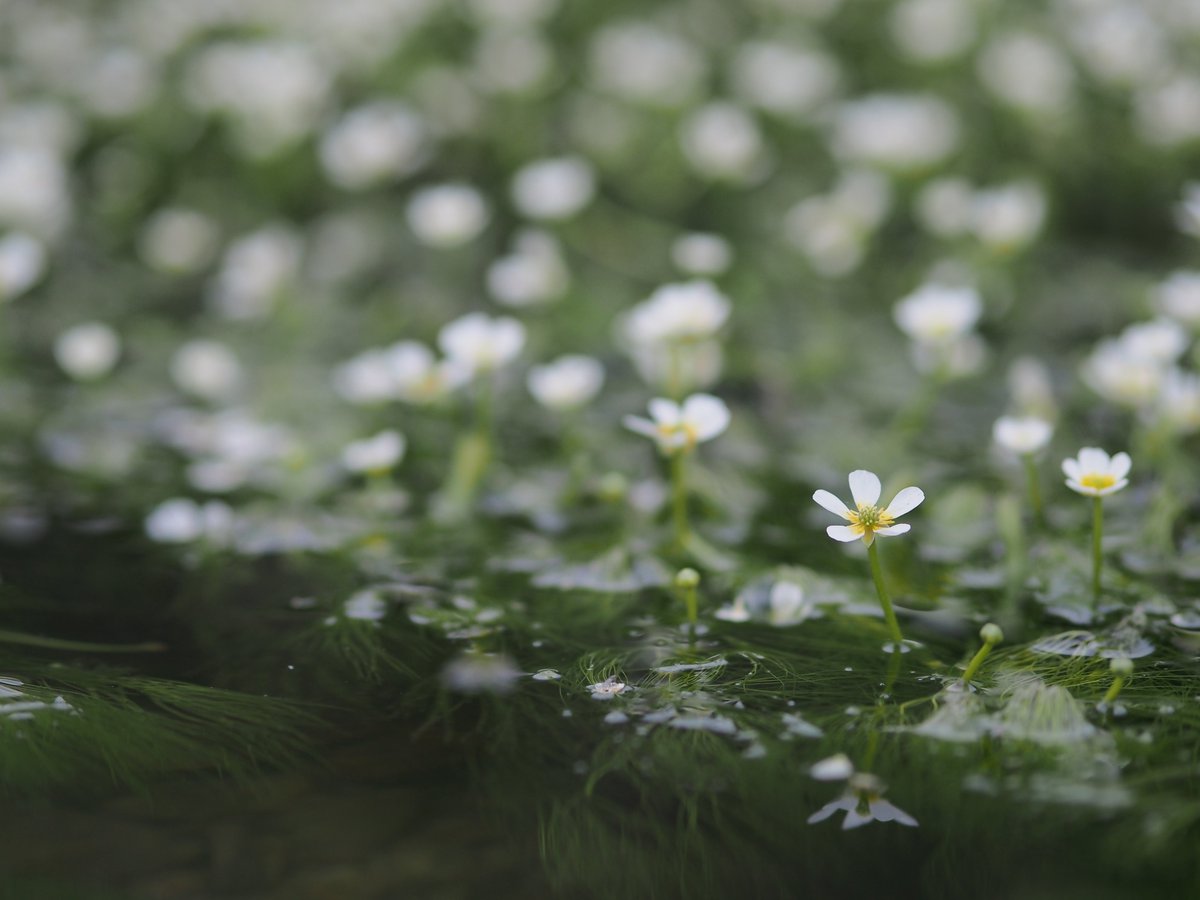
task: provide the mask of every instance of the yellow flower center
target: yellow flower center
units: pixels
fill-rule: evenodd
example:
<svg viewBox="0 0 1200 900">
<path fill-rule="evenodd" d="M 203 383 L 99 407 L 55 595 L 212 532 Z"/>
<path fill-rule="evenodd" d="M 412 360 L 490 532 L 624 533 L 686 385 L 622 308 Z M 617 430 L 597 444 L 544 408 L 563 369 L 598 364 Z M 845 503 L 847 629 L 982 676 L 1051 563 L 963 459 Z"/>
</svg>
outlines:
<svg viewBox="0 0 1200 900">
<path fill-rule="evenodd" d="M 890 527 L 894 524 L 894 519 L 887 511 L 874 506 L 860 505 L 856 511 L 848 512 L 848 519 L 852 530 L 859 535 L 872 534 L 878 529 Z"/>
<path fill-rule="evenodd" d="M 682 435 L 684 439 L 683 444 L 672 448 L 672 452 L 689 451 L 698 443 L 698 437 L 696 429 L 688 423 L 684 422 L 674 425 L 658 425 L 658 432 L 664 441 L 668 441 Z"/>
<path fill-rule="evenodd" d="M 1116 478 L 1109 474 L 1104 474 L 1090 473 L 1083 476 L 1080 480 L 1081 485 L 1087 488 L 1102 490 L 1113 486 L 1116 482 Z"/>
</svg>

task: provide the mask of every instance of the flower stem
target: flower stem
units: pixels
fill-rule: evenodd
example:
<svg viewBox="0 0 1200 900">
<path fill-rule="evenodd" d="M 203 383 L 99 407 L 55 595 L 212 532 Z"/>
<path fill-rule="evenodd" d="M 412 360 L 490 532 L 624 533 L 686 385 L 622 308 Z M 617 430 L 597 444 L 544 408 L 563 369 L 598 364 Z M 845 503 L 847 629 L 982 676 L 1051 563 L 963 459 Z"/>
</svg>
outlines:
<svg viewBox="0 0 1200 900">
<path fill-rule="evenodd" d="M 1103 699 L 1102 703 L 1106 706 L 1111 706 L 1113 702 L 1117 699 L 1122 690 L 1125 683 L 1125 678 L 1118 674 L 1113 680 Z"/>
<path fill-rule="evenodd" d="M 884 582 L 877 546 L 877 542 L 873 541 L 868 548 L 868 554 L 873 577 L 888 628 L 895 645 L 895 649 L 899 649 L 903 641 L 903 637 L 894 611 L 892 603 Z"/>
<path fill-rule="evenodd" d="M 700 575 L 694 568 L 684 568 L 676 575 L 675 582 L 676 588 L 683 595 L 689 626 L 689 642 L 695 642 L 698 620 L 698 588 L 700 581 Z"/>
<path fill-rule="evenodd" d="M 690 528 L 687 511 L 687 490 L 686 465 L 687 453 L 680 451 L 670 456 L 670 462 L 672 493 L 672 512 L 675 542 L 680 551 L 686 550 L 690 536 Z"/>
<path fill-rule="evenodd" d="M 1099 605 L 1101 590 L 1102 551 L 1103 527 L 1103 499 L 1097 495 L 1094 499 L 1093 518 L 1093 568 L 1092 589 L 1093 609 Z"/>
<path fill-rule="evenodd" d="M 492 455 L 492 384 L 486 381 L 479 383 L 475 419 L 472 429 L 460 438 L 454 453 L 452 467 L 437 503 L 434 516 L 443 523 L 451 524 L 463 521 L 470 515 L 480 486 L 489 467 Z"/>
<path fill-rule="evenodd" d="M 1039 482 L 1036 464 L 1032 454 L 1024 454 L 1022 458 L 1027 477 L 1029 496 L 1032 511 L 1036 522 L 1040 525 L 1045 524 L 1045 512 Z"/>
</svg>

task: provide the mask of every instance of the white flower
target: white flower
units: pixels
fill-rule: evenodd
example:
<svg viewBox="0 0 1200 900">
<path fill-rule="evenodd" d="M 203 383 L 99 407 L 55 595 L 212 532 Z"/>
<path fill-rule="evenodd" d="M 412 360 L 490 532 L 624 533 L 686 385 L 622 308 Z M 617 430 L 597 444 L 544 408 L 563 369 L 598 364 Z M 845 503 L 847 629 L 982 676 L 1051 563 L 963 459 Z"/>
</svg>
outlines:
<svg viewBox="0 0 1200 900">
<path fill-rule="evenodd" d="M 589 203 L 595 193 L 595 176 L 591 165 L 584 159 L 577 157 L 560 157 L 540 160 L 527 164 L 516 173 L 512 181 L 511 192 L 514 204 L 521 213 L 530 218 L 542 220 L 563 220 L 574 216 Z"/>
<path fill-rule="evenodd" d="M 705 177 L 738 181 L 750 178 L 759 172 L 764 158 L 764 147 L 761 132 L 755 118 L 740 106 L 726 102 L 712 102 L 694 111 L 681 125 L 679 139 L 684 156 L 696 172 Z"/>
<path fill-rule="evenodd" d="M 395 467 L 404 455 L 406 444 L 404 436 L 395 430 L 385 430 L 370 438 L 352 442 L 344 447 L 342 453 L 342 464 L 347 471 L 354 473 L 385 473 Z"/>
<path fill-rule="evenodd" d="M 164 543 L 189 543 L 201 540 L 219 543 L 227 539 L 233 524 L 233 512 L 228 505 L 219 501 L 210 501 L 201 505 L 188 498 L 174 498 L 163 502 L 152 511 L 145 521 L 146 534 L 154 541 Z"/>
<path fill-rule="evenodd" d="M 937 237 L 951 238 L 963 235 L 972 227 L 972 220 L 975 213 L 975 195 L 970 183 L 962 178 L 946 176 L 930 180 L 921 188 L 916 197 L 914 211 L 921 225 Z"/>
<path fill-rule="evenodd" d="M 226 345 L 216 341 L 198 339 L 187 342 L 178 349 L 172 358 L 170 368 L 172 378 L 181 389 L 202 398 L 212 400 L 228 396 L 238 388 L 242 378 L 242 368 L 237 358 Z"/>
<path fill-rule="evenodd" d="M 865 825 L 873 821 L 886 822 L 892 821 L 910 827 L 915 827 L 919 824 L 913 817 L 882 797 L 885 788 L 881 780 L 875 776 L 864 773 L 859 773 L 851 776 L 847 792 L 840 798 L 827 804 L 808 818 L 807 823 L 813 824 L 826 820 L 840 810 L 846 813 L 841 829 L 848 830 Z"/>
<path fill-rule="evenodd" d="M 1023 456 L 1036 453 L 1047 445 L 1053 433 L 1053 426 L 1044 420 L 1036 417 L 1021 417 L 1003 416 L 996 421 L 993 428 L 993 437 L 997 445 L 1014 455 Z"/>
<path fill-rule="evenodd" d="M 228 319 L 245 320 L 265 317 L 270 312 L 278 298 L 298 274 L 303 249 L 301 240 L 291 227 L 281 224 L 266 226 L 240 238 L 227 249 L 213 287 L 212 299 L 218 311 Z"/>
<path fill-rule="evenodd" d="M 170 207 L 155 212 L 146 222 L 139 236 L 139 254 L 148 266 L 158 271 L 170 274 L 191 274 L 199 271 L 211 263 L 217 252 L 219 240 L 219 229 L 207 215 L 191 209 Z"/>
<path fill-rule="evenodd" d="M 958 147 L 960 129 L 958 118 L 952 107 L 936 96 L 921 94 L 876 94 L 844 104 L 835 112 L 833 146 L 836 156 L 855 162 L 903 171 L 922 169 L 942 161 Z"/>
<path fill-rule="evenodd" d="M 733 253 L 728 241 L 718 235 L 694 232 L 682 235 L 673 242 L 671 249 L 671 261 L 681 270 L 694 275 L 717 275 L 727 270 L 732 262 Z"/>
<path fill-rule="evenodd" d="M 489 292 L 500 303 L 515 308 L 547 303 L 563 296 L 570 284 L 570 274 L 562 258 L 558 240 L 542 230 L 526 229 L 516 234 L 514 252 L 496 259 L 489 267 L 486 276 Z"/>
<path fill-rule="evenodd" d="M 441 678 L 449 689 L 464 693 L 488 693 L 503 694 L 512 691 L 517 681 L 523 674 L 512 659 L 506 655 L 500 654 L 466 653 L 449 662 L 442 671 Z"/>
<path fill-rule="evenodd" d="M 750 621 L 751 617 L 751 613 L 746 603 L 745 597 L 738 595 L 731 604 L 720 607 L 714 614 L 717 619 L 730 622 L 741 623 Z"/>
<path fill-rule="evenodd" d="M 59 335 L 54 344 L 54 355 L 60 367 L 73 378 L 83 381 L 95 380 L 109 373 L 115 365 L 121 350 L 120 338 L 112 328 L 100 322 L 91 322 L 74 326 Z"/>
<path fill-rule="evenodd" d="M 1164 365 L 1175 362 L 1183 354 L 1191 340 L 1189 335 L 1180 324 L 1170 318 L 1160 318 L 1152 321 L 1131 325 L 1124 330 L 1119 339 L 1124 349 L 1133 356 Z"/>
<path fill-rule="evenodd" d="M 1131 459 L 1127 453 L 1121 452 L 1111 457 L 1102 449 L 1094 448 L 1082 448 L 1076 458 L 1069 458 L 1063 461 L 1062 468 L 1067 478 L 1066 483 L 1068 487 L 1080 494 L 1097 497 L 1106 496 L 1122 489 L 1128 484 L 1128 475 L 1131 468 Z"/>
<path fill-rule="evenodd" d="M 488 223 L 490 215 L 486 202 L 476 188 L 463 184 L 445 184 L 422 189 L 413 194 L 406 209 L 406 217 L 410 227 L 418 239 L 425 245 L 436 248 L 451 248 L 463 245 L 475 238 Z"/>
<path fill-rule="evenodd" d="M 1065 53 L 1054 44 L 1032 32 L 1011 31 L 994 36 L 981 51 L 977 61 L 977 70 L 982 83 L 1002 102 L 1025 112 L 1037 115 L 1061 114 L 1072 104 L 1074 89 L 1074 71 Z"/>
<path fill-rule="evenodd" d="M 952 287 L 928 283 L 899 301 L 894 310 L 894 317 L 897 324 L 910 338 L 919 343 L 933 345 L 948 345 L 961 338 L 973 329 L 982 314 L 982 303 L 977 290 L 967 287 Z"/>
<path fill-rule="evenodd" d="M 818 109 L 836 92 L 841 75 L 837 62 L 826 53 L 782 41 L 751 41 L 741 45 L 733 61 L 731 75 L 735 90 L 744 101 L 780 116 L 795 120 L 803 119 Z"/>
<path fill-rule="evenodd" d="M 643 22 L 631 22 L 605 26 L 596 33 L 590 52 L 591 79 L 599 86 L 609 92 L 631 100 L 664 106 L 679 106 L 694 96 L 706 72 L 705 59 L 696 47 L 674 32 Z"/>
<path fill-rule="evenodd" d="M 347 189 L 361 189 L 411 173 L 420 167 L 427 155 L 427 129 L 421 117 L 403 104 L 391 101 L 376 101 L 349 111 L 322 138 L 319 148 L 320 161 L 328 176 L 334 184 Z"/>
<path fill-rule="evenodd" d="M 905 56 L 919 62 L 940 62 L 960 56 L 975 38 L 977 28 L 976 13 L 972 5 L 955 0 L 905 0 L 892 8 L 889 24 L 892 37 Z"/>
<path fill-rule="evenodd" d="M 527 385 L 530 392 L 539 403 L 552 410 L 561 411 L 579 408 L 591 401 L 602 387 L 605 375 L 604 367 L 597 359 L 580 355 L 566 355 L 549 364 L 533 367 L 527 375 Z"/>
<path fill-rule="evenodd" d="M 711 281 L 695 280 L 690 282 L 662 285 L 647 300 L 630 310 L 623 322 L 625 336 L 634 344 L 663 344 L 671 342 L 696 341 L 714 337 L 728 319 L 731 309 L 731 302 Z"/>
<path fill-rule="evenodd" d="M 816 762 L 810 768 L 809 773 L 812 778 L 822 781 L 839 781 L 849 779 L 854 773 L 854 768 L 850 759 L 843 753 L 839 753 Z"/>
<path fill-rule="evenodd" d="M 45 247 L 38 239 L 21 232 L 15 232 L 0 238 L 0 302 L 14 299 L 27 291 L 41 279 L 47 267 L 47 255 Z"/>
<path fill-rule="evenodd" d="M 439 333 L 438 344 L 449 360 L 464 367 L 474 375 L 491 373 L 512 361 L 522 351 L 525 341 L 525 329 L 517 320 L 506 317 L 491 318 L 483 313 L 470 313 L 445 325 Z"/>
<path fill-rule="evenodd" d="M 587 688 L 591 691 L 593 699 L 604 700 L 610 700 L 617 695 L 625 692 L 628 688 L 628 685 L 618 680 L 616 676 L 612 676 L 605 680 L 591 685 Z"/>
<path fill-rule="evenodd" d="M 1174 368 L 1166 372 L 1158 399 L 1155 414 L 1159 421 L 1164 423 L 1176 433 L 1189 434 L 1200 430 L 1200 376 Z"/>
<path fill-rule="evenodd" d="M 402 341 L 387 348 L 367 350 L 336 368 L 333 374 L 333 385 L 338 394 L 351 403 L 367 405 L 396 400 L 419 404 L 436 402 L 471 379 L 472 371 L 460 363 L 437 359 L 429 348 L 415 341 Z"/>
<path fill-rule="evenodd" d="M 794 625 L 804 621 L 812 615 L 814 607 L 813 602 L 805 596 L 803 588 L 794 582 L 780 581 L 772 586 L 768 599 L 769 620 L 772 625 L 779 627 Z"/>
<path fill-rule="evenodd" d="M 724 356 L 721 346 L 716 340 L 703 340 L 698 342 L 676 343 L 670 345 L 652 344 L 635 344 L 629 348 L 633 363 L 640 377 L 653 386 L 665 389 L 672 393 L 681 393 L 707 388 L 716 383 L 722 372 Z"/>
<path fill-rule="evenodd" d="M 874 473 L 864 470 L 857 470 L 849 474 L 849 484 L 856 508 L 852 510 L 833 494 L 822 489 L 813 493 L 813 500 L 825 509 L 846 519 L 851 525 L 833 525 L 826 529 L 828 535 L 838 542 L 850 542 L 860 539 L 869 547 L 877 536 L 897 536 L 908 532 L 912 526 L 905 524 L 895 524 L 895 519 L 909 512 L 925 500 L 924 492 L 916 487 L 907 487 L 900 491 L 888 506 L 882 509 L 877 506 L 881 492 L 881 482 Z"/>
<path fill-rule="evenodd" d="M 1023 181 L 976 193 L 972 201 L 971 216 L 971 228 L 976 237 L 985 245 L 999 251 L 1010 251 L 1026 245 L 1036 236 L 1044 221 L 1046 212 L 1046 200 L 1043 190 L 1035 183 Z"/>
<path fill-rule="evenodd" d="M 719 398 L 706 394 L 696 394 L 689 397 L 681 404 L 662 398 L 653 399 L 649 405 L 651 420 L 627 415 L 624 420 L 625 426 L 631 430 L 649 437 L 656 441 L 661 452 L 666 455 L 690 452 L 699 443 L 711 440 L 726 430 L 731 418 L 729 408 Z"/>
<path fill-rule="evenodd" d="M 1200 271 L 1178 271 L 1173 273 L 1157 287 L 1157 306 L 1162 313 L 1194 329 L 1200 327 Z"/>
<path fill-rule="evenodd" d="M 0 226 L 8 226 L 27 231 L 43 239 L 52 239 L 62 232 L 71 217 L 72 208 L 67 170 L 59 153 L 44 146 L 20 146 L 10 143 L 0 150 Z"/>
<path fill-rule="evenodd" d="M 346 618 L 365 621 L 377 622 L 385 616 L 387 609 L 387 603 L 375 590 L 365 589 L 357 592 L 345 600 L 343 607 L 343 614 Z"/>
<path fill-rule="evenodd" d="M 1116 340 L 1107 340 L 1099 343 L 1083 364 L 1081 371 L 1083 379 L 1092 390 L 1109 401 L 1131 408 L 1144 408 L 1154 400 L 1160 389 L 1163 376 L 1163 366 L 1150 357 L 1133 353 L 1125 342 Z"/>
<path fill-rule="evenodd" d="M 1176 222 L 1181 231 L 1193 237 L 1200 237 L 1200 182 L 1189 182 L 1184 187 L 1183 197 L 1175 208 L 1175 216 Z"/>
</svg>

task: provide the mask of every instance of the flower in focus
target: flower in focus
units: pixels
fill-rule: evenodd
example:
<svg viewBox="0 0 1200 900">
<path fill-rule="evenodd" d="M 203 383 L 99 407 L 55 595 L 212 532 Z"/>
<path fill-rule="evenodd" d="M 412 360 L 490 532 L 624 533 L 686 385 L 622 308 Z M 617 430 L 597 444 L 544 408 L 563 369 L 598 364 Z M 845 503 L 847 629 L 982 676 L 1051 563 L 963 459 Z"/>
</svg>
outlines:
<svg viewBox="0 0 1200 900">
<path fill-rule="evenodd" d="M 344 468 L 351 473 L 364 473 L 373 475 L 384 474 L 396 466 L 402 460 L 406 447 L 405 437 L 397 431 L 389 429 L 381 432 L 373 437 L 349 443 L 343 449 L 341 457 Z"/>
<path fill-rule="evenodd" d="M 492 318 L 483 313 L 470 313 L 445 325 L 438 334 L 438 344 L 449 360 L 463 367 L 474 375 L 490 374 L 515 359 L 524 347 L 525 339 L 525 328 L 517 320 L 507 317 Z"/>
<path fill-rule="evenodd" d="M 707 394 L 696 394 L 689 397 L 681 404 L 662 398 L 652 400 L 649 405 L 651 420 L 628 415 L 623 422 L 627 428 L 654 440 L 663 454 L 669 456 L 692 451 L 699 443 L 711 440 L 726 430 L 731 418 L 729 410 L 725 403 L 718 398 Z"/>
<path fill-rule="evenodd" d="M 490 215 L 486 202 L 476 188 L 463 184 L 444 184 L 421 189 L 412 195 L 406 210 L 406 217 L 410 227 L 420 242 L 430 247 L 444 249 L 458 247 L 474 239 L 487 225 Z"/>
<path fill-rule="evenodd" d="M 996 444 L 1004 450 L 1016 456 L 1023 456 L 1037 453 L 1047 445 L 1053 433 L 1053 426 L 1044 420 L 1036 417 L 1023 417 L 1003 416 L 996 421 L 993 428 L 993 437 Z"/>
<path fill-rule="evenodd" d="M 841 829 L 848 830 L 874 822 L 893 822 L 910 827 L 917 827 L 917 820 L 882 797 L 886 785 L 877 777 L 866 773 L 856 773 L 850 777 L 847 792 L 841 797 L 827 804 L 807 819 L 808 824 L 813 824 L 826 820 L 839 811 L 846 812 Z"/>
<path fill-rule="evenodd" d="M 1069 458 L 1063 461 L 1062 468 L 1067 478 L 1066 482 L 1067 486 L 1078 493 L 1089 496 L 1100 497 L 1115 493 L 1128 485 L 1128 475 L 1131 468 L 1131 459 L 1127 453 L 1121 452 L 1110 457 L 1104 450 L 1096 448 L 1082 448 L 1076 458 Z"/>
<path fill-rule="evenodd" d="M 109 373 L 116 364 L 121 351 L 121 342 L 116 332 L 107 325 L 96 321 L 73 326 L 58 336 L 54 344 L 54 356 L 60 367 L 71 377 L 80 381 L 90 381 L 98 379 Z"/>
<path fill-rule="evenodd" d="M 812 497 L 818 505 L 848 521 L 850 525 L 832 525 L 826 529 L 829 536 L 838 542 L 850 542 L 860 539 L 869 547 L 877 536 L 897 536 L 908 532 L 912 526 L 905 524 L 896 524 L 895 520 L 921 504 L 926 499 L 922 490 L 912 486 L 902 489 L 887 507 L 881 509 L 877 506 L 881 493 L 881 484 L 877 474 L 864 470 L 857 470 L 849 474 L 849 483 L 855 506 L 853 510 L 827 490 L 817 490 Z"/>
<path fill-rule="evenodd" d="M 596 359 L 580 355 L 566 355 L 549 364 L 533 367 L 527 375 L 527 385 L 530 392 L 540 404 L 552 410 L 561 411 L 576 409 L 585 405 L 595 397 L 602 387 L 605 375 L 603 365 Z"/>
</svg>

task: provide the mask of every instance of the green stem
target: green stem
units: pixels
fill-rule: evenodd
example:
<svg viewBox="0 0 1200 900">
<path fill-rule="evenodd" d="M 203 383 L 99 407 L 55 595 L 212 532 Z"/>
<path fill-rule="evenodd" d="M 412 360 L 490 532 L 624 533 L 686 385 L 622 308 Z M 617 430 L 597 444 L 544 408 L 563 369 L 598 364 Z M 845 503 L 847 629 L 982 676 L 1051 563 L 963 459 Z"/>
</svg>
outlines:
<svg viewBox="0 0 1200 900">
<path fill-rule="evenodd" d="M 889 596 L 884 581 L 877 546 L 877 542 L 873 541 L 868 548 L 869 561 L 874 581 L 890 634 L 898 651 L 904 640 Z"/>
<path fill-rule="evenodd" d="M 962 681 L 964 685 L 968 686 L 991 651 L 993 644 L 989 642 L 985 642 L 980 648 L 971 660 L 963 674 Z"/>
<path fill-rule="evenodd" d="M 690 536 L 690 528 L 687 512 L 686 452 L 679 451 L 670 456 L 670 462 L 672 493 L 672 514 L 676 546 L 682 551 L 686 550 Z"/>
<path fill-rule="evenodd" d="M 1102 703 L 1106 706 L 1110 706 L 1117 699 L 1123 688 L 1126 679 L 1122 675 L 1117 675 L 1114 679 L 1104 697 Z"/>
<path fill-rule="evenodd" d="M 161 652 L 167 649 L 165 644 L 158 642 L 148 642 L 132 644 L 109 644 L 77 641 L 45 637 L 0 629 L 0 642 L 60 650 L 100 653 L 128 653 Z"/>
<path fill-rule="evenodd" d="M 1101 593 L 1102 548 L 1103 530 L 1103 498 L 1098 496 L 1094 498 L 1093 519 L 1093 568 L 1092 589 L 1093 608 L 1098 607 Z"/>
<path fill-rule="evenodd" d="M 1024 454 L 1022 458 L 1027 477 L 1030 502 L 1035 521 L 1040 525 L 1045 524 L 1045 512 L 1040 487 L 1036 464 L 1032 454 Z"/>
</svg>

